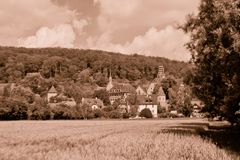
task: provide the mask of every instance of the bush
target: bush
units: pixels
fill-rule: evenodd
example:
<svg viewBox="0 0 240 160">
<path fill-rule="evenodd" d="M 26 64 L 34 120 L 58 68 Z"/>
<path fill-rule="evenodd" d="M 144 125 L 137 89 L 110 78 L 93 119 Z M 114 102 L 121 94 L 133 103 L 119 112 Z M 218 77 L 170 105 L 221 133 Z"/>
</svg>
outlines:
<svg viewBox="0 0 240 160">
<path fill-rule="evenodd" d="M 180 117 L 176 114 L 175 114 L 168 112 L 164 112 L 166 113 L 162 113 L 158 114 L 158 117 L 161 118 L 176 118 Z"/>
<path fill-rule="evenodd" d="M 95 118 L 101 118 L 106 116 L 106 113 L 103 111 L 99 109 L 97 109 L 93 111 L 94 117 Z"/>
<path fill-rule="evenodd" d="M 115 119 L 122 118 L 122 114 L 116 110 L 112 110 L 114 111 L 109 112 L 109 116 L 108 114 L 109 118 L 111 118 Z"/>
<path fill-rule="evenodd" d="M 127 119 L 132 115 L 129 113 L 123 113 L 122 116 L 122 118 Z"/>
<path fill-rule="evenodd" d="M 29 114 L 29 118 L 32 120 L 46 120 L 50 119 L 51 115 L 50 117 L 51 112 L 50 108 L 48 106 L 44 107 L 41 107 L 33 106 L 33 108 L 31 108 L 31 114 Z"/>
<path fill-rule="evenodd" d="M 102 108 L 102 111 L 107 112 L 113 111 L 114 110 L 112 106 L 106 106 Z"/>
<path fill-rule="evenodd" d="M 52 110 L 53 116 L 54 114 L 53 118 L 56 119 L 76 119 L 76 114 L 74 109 L 70 107 L 63 104 L 62 104 L 60 105 L 59 105 L 53 108 Z"/>
<path fill-rule="evenodd" d="M 1 100 L 0 107 L 0 119 L 5 120 L 26 120 L 28 117 L 28 104 L 19 100 L 10 98 L 6 98 L 8 99 Z"/>
<path fill-rule="evenodd" d="M 158 117 L 161 118 L 169 118 L 170 117 L 170 113 L 166 112 L 164 113 L 162 113 L 158 114 Z"/>
<path fill-rule="evenodd" d="M 149 110 L 151 109 L 145 108 L 140 112 L 139 116 L 141 117 L 150 118 L 152 118 L 153 117 L 152 112 Z"/>
<path fill-rule="evenodd" d="M 157 111 L 158 114 L 164 113 L 168 112 L 165 110 L 167 109 L 160 106 L 158 106 Z"/>
</svg>

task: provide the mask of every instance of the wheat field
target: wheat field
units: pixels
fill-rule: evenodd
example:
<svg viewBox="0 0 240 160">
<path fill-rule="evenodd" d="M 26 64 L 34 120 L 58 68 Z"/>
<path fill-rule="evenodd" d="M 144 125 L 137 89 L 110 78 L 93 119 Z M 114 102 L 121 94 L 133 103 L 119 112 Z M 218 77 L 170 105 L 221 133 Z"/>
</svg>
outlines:
<svg viewBox="0 0 240 160">
<path fill-rule="evenodd" d="M 0 122 L 0 160 L 66 160 L 70 159 L 75 160 L 222 160 L 238 159 L 239 158 L 222 149 L 219 148 L 214 144 L 195 135 L 182 135 L 171 133 L 166 133 L 162 132 L 164 128 L 177 125 L 181 122 L 186 122 L 189 120 L 113 120 L 97 121 L 16 121 Z"/>
</svg>

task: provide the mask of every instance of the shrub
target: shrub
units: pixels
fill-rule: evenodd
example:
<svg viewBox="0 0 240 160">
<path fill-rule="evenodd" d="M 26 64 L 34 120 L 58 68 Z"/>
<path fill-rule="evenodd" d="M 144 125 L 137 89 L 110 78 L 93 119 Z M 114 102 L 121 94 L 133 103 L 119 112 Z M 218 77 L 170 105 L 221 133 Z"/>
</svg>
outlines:
<svg viewBox="0 0 240 160">
<path fill-rule="evenodd" d="M 158 114 L 164 113 L 168 112 L 165 110 L 167 109 L 160 106 L 158 106 L 157 111 Z"/>
<path fill-rule="evenodd" d="M 175 114 L 168 112 L 164 112 L 166 113 L 162 113 L 158 114 L 158 117 L 161 118 L 176 118 L 180 117 L 176 114 Z"/>
<path fill-rule="evenodd" d="M 125 119 L 129 118 L 131 115 L 130 113 L 123 113 L 122 117 Z"/>
<path fill-rule="evenodd" d="M 52 118 L 57 119 L 75 119 L 76 117 L 75 111 L 73 110 L 74 109 L 66 105 L 62 104 L 60 105 L 59 105 L 55 107 L 52 109 L 52 113 L 54 114 L 54 117 Z"/>
<path fill-rule="evenodd" d="M 170 117 L 170 113 L 164 112 L 166 113 L 162 113 L 158 114 L 158 117 L 161 118 L 169 118 Z"/>
<path fill-rule="evenodd" d="M 27 115 L 28 109 L 28 104 L 20 100 L 11 98 L 7 98 L 7 99 L 2 100 L 0 104 L 0 119 L 5 120 L 24 120 L 28 118 L 28 113 Z"/>
<path fill-rule="evenodd" d="M 110 112 L 114 110 L 112 106 L 107 106 L 102 109 L 104 112 Z"/>
<path fill-rule="evenodd" d="M 95 118 L 101 118 L 106 116 L 105 112 L 99 109 L 97 109 L 93 111 L 94 117 Z"/>
<path fill-rule="evenodd" d="M 112 110 L 114 111 L 109 112 L 109 118 L 118 119 L 118 118 L 122 118 L 122 114 L 116 110 Z"/>
<path fill-rule="evenodd" d="M 31 108 L 31 114 L 29 114 L 29 118 L 32 120 L 45 120 L 50 119 L 51 110 L 50 109 L 48 106 L 44 107 L 41 107 L 33 106 L 33 108 Z"/>
<path fill-rule="evenodd" d="M 139 116 L 141 117 L 150 118 L 152 118 L 153 117 L 152 112 L 149 110 L 151 109 L 145 108 L 140 112 Z"/>
</svg>

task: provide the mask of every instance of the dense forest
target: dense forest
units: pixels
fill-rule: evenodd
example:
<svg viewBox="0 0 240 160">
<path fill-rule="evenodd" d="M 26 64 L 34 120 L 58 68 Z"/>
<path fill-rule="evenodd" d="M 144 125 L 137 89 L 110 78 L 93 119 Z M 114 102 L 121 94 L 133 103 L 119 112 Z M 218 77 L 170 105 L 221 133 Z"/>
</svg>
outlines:
<svg viewBox="0 0 240 160">
<path fill-rule="evenodd" d="M 147 84 L 155 79 L 157 75 L 159 65 L 164 65 L 166 77 L 162 84 L 163 88 L 166 93 L 167 97 L 173 97 L 177 91 L 179 82 L 183 80 L 183 76 L 191 71 L 191 65 L 187 63 L 169 60 L 165 58 L 155 57 L 149 57 L 135 54 L 131 55 L 94 50 L 64 49 L 66 48 L 51 48 L 33 49 L 10 47 L 0 47 L 0 83 L 9 83 L 4 89 L 2 98 L 0 98 L 0 119 L 75 119 L 104 117 L 117 118 L 124 116 L 118 112 L 114 104 L 111 106 L 109 102 L 109 96 L 106 90 L 101 87 L 106 87 L 110 73 L 115 81 L 122 82 L 128 82 L 135 87 L 140 84 Z M 53 85 L 59 92 L 70 98 L 71 96 L 78 104 L 74 107 L 69 107 L 65 105 L 52 108 L 46 102 L 46 94 Z M 96 113 L 89 109 L 89 107 L 81 103 L 83 97 L 86 98 L 97 98 L 101 99 L 106 107 L 106 110 L 97 111 Z M 171 104 L 175 106 L 177 102 L 171 100 Z M 135 115 L 136 110 L 126 117 Z M 54 99 L 60 102 L 62 101 L 60 94 L 60 99 Z M 15 84 L 13 90 L 11 89 L 13 83 Z M 171 98 L 174 100 L 180 99 L 178 98 Z"/>
<path fill-rule="evenodd" d="M 27 73 L 36 72 L 40 72 L 44 78 L 53 78 L 58 81 L 86 81 L 86 76 L 88 80 L 92 81 L 100 86 L 104 86 L 106 84 L 110 71 L 114 79 L 119 79 L 131 81 L 135 81 L 141 79 L 145 79 L 150 81 L 156 77 L 159 65 L 163 65 L 165 69 L 166 74 L 178 79 L 182 77 L 190 68 L 190 64 L 183 62 L 175 61 L 159 57 L 149 57 L 137 54 L 127 55 L 97 50 L 83 50 L 77 49 L 55 48 L 50 48 L 34 49 L 10 47 L 0 47 L 0 81 L 3 83 L 12 82 L 16 82 L 24 78 Z"/>
</svg>

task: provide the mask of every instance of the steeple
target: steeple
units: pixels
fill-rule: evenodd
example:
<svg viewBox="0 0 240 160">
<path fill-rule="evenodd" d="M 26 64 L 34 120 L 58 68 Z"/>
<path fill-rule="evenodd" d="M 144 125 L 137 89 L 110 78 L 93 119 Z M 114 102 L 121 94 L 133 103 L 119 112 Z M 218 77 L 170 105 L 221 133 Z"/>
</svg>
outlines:
<svg viewBox="0 0 240 160">
<path fill-rule="evenodd" d="M 106 90 L 108 91 L 113 87 L 112 78 L 111 71 L 110 69 L 109 81 L 107 85 Z"/>
<path fill-rule="evenodd" d="M 109 81 L 110 82 L 112 83 L 112 78 L 111 71 L 110 69 Z"/>
</svg>

